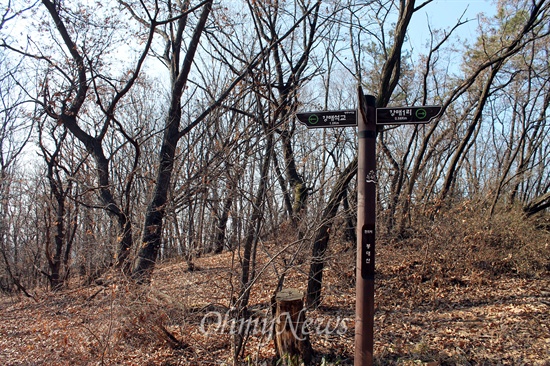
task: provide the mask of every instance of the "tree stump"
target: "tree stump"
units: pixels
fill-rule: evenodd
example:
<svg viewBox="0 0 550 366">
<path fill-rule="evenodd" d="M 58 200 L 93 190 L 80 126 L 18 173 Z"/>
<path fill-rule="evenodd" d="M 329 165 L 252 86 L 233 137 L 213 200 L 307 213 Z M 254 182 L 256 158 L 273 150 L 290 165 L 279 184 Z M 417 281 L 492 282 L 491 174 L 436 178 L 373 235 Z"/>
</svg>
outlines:
<svg viewBox="0 0 550 366">
<path fill-rule="evenodd" d="M 298 290 L 289 288 L 290 289 L 284 289 L 276 294 L 274 308 L 275 312 L 274 316 L 275 322 L 274 326 L 275 330 L 274 339 L 277 360 L 288 366 L 300 365 L 302 362 L 307 366 L 311 361 L 313 352 L 309 338 L 309 333 L 305 326 L 306 314 L 303 304 L 304 298 L 304 294 Z"/>
</svg>

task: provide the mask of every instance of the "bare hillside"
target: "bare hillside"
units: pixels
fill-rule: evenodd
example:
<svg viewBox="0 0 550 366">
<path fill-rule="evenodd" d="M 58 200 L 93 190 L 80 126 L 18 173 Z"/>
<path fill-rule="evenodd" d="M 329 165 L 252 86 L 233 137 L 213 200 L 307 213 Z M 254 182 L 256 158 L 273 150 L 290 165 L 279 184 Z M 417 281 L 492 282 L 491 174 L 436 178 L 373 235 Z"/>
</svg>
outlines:
<svg viewBox="0 0 550 366">
<path fill-rule="evenodd" d="M 479 233 L 454 239 L 455 246 L 449 247 L 423 240 L 421 235 L 399 241 L 380 241 L 377 268 L 375 334 L 375 360 L 380 365 L 550 365 L 550 277 L 548 269 L 531 270 L 520 267 L 526 258 L 514 257 L 514 252 L 504 247 L 487 247 L 488 239 L 496 234 Z M 0 363 L 6 365 L 220 365 L 231 363 L 231 332 L 239 325 L 231 321 L 230 300 L 237 283 L 238 254 L 228 253 L 198 258 L 191 272 L 185 262 L 165 263 L 158 268 L 151 288 L 139 289 L 120 278 L 105 276 L 101 285 L 82 287 L 75 284 L 72 289 L 59 293 L 37 292 L 34 300 L 14 296 L 1 298 Z M 311 321 L 310 334 L 317 364 L 352 365 L 353 353 L 355 291 L 354 284 L 354 245 L 342 241 L 331 249 L 325 274 L 322 306 L 306 314 Z M 269 257 L 280 246 L 265 242 L 258 251 L 257 282 L 254 286 L 248 311 L 253 320 L 243 359 L 246 364 L 269 364 L 274 354 L 273 343 L 270 339 L 270 300 L 278 278 L 274 264 L 282 259 Z M 305 288 L 308 262 L 304 262 L 288 271 L 284 287 Z M 544 259 L 547 252 L 540 250 L 539 257 Z"/>
</svg>

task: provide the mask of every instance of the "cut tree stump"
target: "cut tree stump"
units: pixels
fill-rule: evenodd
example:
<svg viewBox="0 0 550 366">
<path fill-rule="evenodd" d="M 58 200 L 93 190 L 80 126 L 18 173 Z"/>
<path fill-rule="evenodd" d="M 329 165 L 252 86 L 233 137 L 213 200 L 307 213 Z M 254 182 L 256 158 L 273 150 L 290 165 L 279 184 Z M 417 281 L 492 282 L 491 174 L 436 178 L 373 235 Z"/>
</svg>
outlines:
<svg viewBox="0 0 550 366">
<path fill-rule="evenodd" d="M 290 288 L 282 290 L 276 294 L 274 308 L 275 330 L 274 341 L 277 360 L 284 365 L 292 366 L 303 364 L 308 365 L 312 359 L 313 352 L 309 338 L 309 333 L 305 326 L 306 314 L 303 304 L 304 299 L 304 295 L 300 290 Z"/>
</svg>

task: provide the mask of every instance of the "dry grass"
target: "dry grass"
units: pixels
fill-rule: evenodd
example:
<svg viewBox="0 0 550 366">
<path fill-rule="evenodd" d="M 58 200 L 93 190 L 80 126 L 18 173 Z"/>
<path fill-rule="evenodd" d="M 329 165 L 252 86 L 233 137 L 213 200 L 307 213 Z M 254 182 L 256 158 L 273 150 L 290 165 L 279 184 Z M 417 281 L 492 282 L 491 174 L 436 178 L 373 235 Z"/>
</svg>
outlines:
<svg viewBox="0 0 550 366">
<path fill-rule="evenodd" d="M 491 220 L 481 219 L 474 209 L 464 205 L 451 214 L 423 224 L 406 239 L 382 238 L 378 241 L 375 331 L 375 357 L 377 365 L 550 365 L 550 247 L 550 234 L 513 213 L 498 216 Z M 231 336 L 204 322 L 205 314 L 227 313 L 237 282 L 238 256 L 232 252 L 196 259 L 196 271 L 188 272 L 186 263 L 166 263 L 157 268 L 152 288 L 140 289 L 119 278 L 110 278 L 105 286 L 75 287 L 59 294 L 37 293 L 38 302 L 15 297 L 0 297 L 0 365 L 221 365 L 231 363 Z M 307 313 L 319 331 L 338 328 L 340 332 L 322 332 L 311 336 L 317 364 L 352 365 L 354 327 L 354 246 L 335 237 L 328 256 L 321 308 Z M 269 303 L 282 262 L 276 258 L 262 273 L 252 292 L 250 310 L 253 316 L 260 318 L 269 315 Z M 274 354 L 272 343 L 259 333 L 247 339 L 244 364 L 268 364 Z M 306 261 L 288 272 L 285 286 L 306 289 Z M 284 243 L 262 243 L 257 261 L 263 265 Z"/>
</svg>

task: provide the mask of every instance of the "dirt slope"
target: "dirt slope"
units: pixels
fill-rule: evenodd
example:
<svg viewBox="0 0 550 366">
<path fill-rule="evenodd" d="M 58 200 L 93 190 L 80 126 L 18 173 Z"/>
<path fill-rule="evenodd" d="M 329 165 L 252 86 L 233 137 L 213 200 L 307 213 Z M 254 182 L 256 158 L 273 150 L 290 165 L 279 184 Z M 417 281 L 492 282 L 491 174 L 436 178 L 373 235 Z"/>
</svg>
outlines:
<svg viewBox="0 0 550 366">
<path fill-rule="evenodd" d="M 231 362 L 231 323 L 225 323 L 224 330 L 219 324 L 228 313 L 231 296 L 237 287 L 238 257 L 230 253 L 196 259 L 194 272 L 189 272 L 184 262 L 161 265 L 156 272 L 152 290 L 137 289 L 119 278 L 105 278 L 102 286 L 78 287 L 59 293 L 36 292 L 36 301 L 14 296 L 0 298 L 0 365 L 223 365 Z M 377 268 L 375 335 L 375 356 L 377 365 L 550 365 L 550 277 L 547 273 L 531 276 L 519 276 L 508 273 L 498 274 L 478 266 L 458 266 L 447 258 L 434 259 L 417 247 L 380 245 Z M 348 245 L 334 249 L 325 272 L 322 307 L 307 314 L 313 322 L 311 338 L 318 364 L 353 364 L 354 295 L 353 248 Z M 262 274 L 252 293 L 250 311 L 257 324 L 246 344 L 245 364 L 265 364 L 274 356 L 273 345 L 268 338 L 270 303 L 277 277 L 273 265 L 261 266 L 268 262 L 268 256 L 260 254 L 258 271 Z M 307 261 L 288 272 L 285 287 L 305 288 Z M 265 247 L 264 254 L 273 248 Z"/>
</svg>

